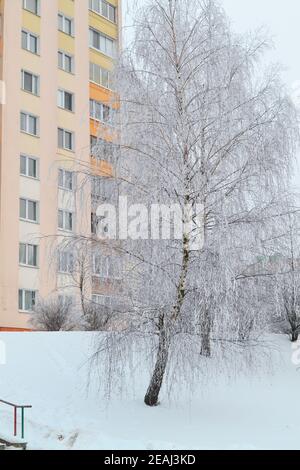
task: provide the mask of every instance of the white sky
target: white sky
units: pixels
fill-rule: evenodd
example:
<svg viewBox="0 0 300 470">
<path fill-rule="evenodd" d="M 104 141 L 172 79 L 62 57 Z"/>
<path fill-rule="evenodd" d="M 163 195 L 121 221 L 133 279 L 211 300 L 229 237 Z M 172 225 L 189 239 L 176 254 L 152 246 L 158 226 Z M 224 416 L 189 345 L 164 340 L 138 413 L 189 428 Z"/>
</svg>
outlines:
<svg viewBox="0 0 300 470">
<path fill-rule="evenodd" d="M 281 63 L 285 67 L 282 77 L 290 88 L 300 90 L 300 0 L 222 0 L 225 9 L 231 21 L 233 29 L 238 32 L 242 32 L 262 26 L 266 27 L 268 32 L 272 37 L 274 45 L 274 49 L 270 54 L 269 60 Z M 297 168 L 295 168 L 294 183 L 298 192 L 300 188 L 300 157 L 299 155 Z M 297 103 L 300 105 L 299 95 L 300 91 L 297 91 Z"/>
<path fill-rule="evenodd" d="M 220 0 L 232 23 L 233 30 L 240 33 L 255 29 L 264 26 L 272 38 L 274 45 L 274 50 L 270 52 L 268 60 L 274 62 L 280 62 L 285 68 L 282 77 L 289 87 L 294 88 L 296 85 L 300 91 L 300 0 Z M 137 2 L 143 2 L 143 0 L 124 0 L 124 7 L 125 25 L 130 23 L 130 13 L 136 6 Z M 295 182 L 300 189 L 300 169 L 295 172 Z"/>
<path fill-rule="evenodd" d="M 292 86 L 295 82 L 300 81 L 300 0 L 221 0 L 230 19 L 234 30 L 241 32 L 257 28 L 264 24 L 273 39 L 276 50 L 272 53 L 272 59 L 283 64 L 287 69 L 283 76 L 288 85 Z"/>
</svg>

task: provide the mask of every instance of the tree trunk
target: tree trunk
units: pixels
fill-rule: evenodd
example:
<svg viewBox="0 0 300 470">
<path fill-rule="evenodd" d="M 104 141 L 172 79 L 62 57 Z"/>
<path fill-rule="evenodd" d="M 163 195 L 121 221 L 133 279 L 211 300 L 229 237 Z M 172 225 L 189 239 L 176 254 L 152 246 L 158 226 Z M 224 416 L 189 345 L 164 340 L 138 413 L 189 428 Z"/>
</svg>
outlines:
<svg viewBox="0 0 300 470">
<path fill-rule="evenodd" d="M 170 337 L 169 333 L 164 326 L 159 335 L 159 343 L 156 362 L 153 374 L 147 391 L 144 400 L 145 404 L 152 407 L 158 405 L 158 400 L 168 360 L 170 344 Z"/>
<path fill-rule="evenodd" d="M 293 330 L 295 331 L 292 331 L 291 336 L 291 341 L 293 342 L 297 342 L 299 337 L 299 332 L 297 330 Z"/>
<path fill-rule="evenodd" d="M 183 238 L 183 255 L 181 271 L 179 278 L 179 281 L 177 289 L 177 298 L 170 318 L 162 314 L 159 319 L 159 342 L 156 362 L 153 374 L 147 391 L 144 400 L 145 404 L 149 406 L 157 406 L 159 396 L 168 361 L 171 338 L 171 324 L 174 326 L 180 315 L 186 292 L 186 283 L 190 256 L 189 245 L 190 239 L 189 234 L 184 233 Z M 187 195 L 185 203 L 186 202 L 187 205 L 189 200 Z M 188 213 L 186 209 L 185 213 L 186 217 Z"/>
<path fill-rule="evenodd" d="M 208 311 L 205 311 L 202 319 L 201 326 L 201 350 L 200 354 L 205 357 L 211 357 L 210 332 L 211 334 L 211 323 L 210 316 Z"/>
<path fill-rule="evenodd" d="M 80 273 L 79 290 L 80 288 L 80 297 L 82 312 L 82 313 L 84 316 L 86 312 L 85 309 L 85 304 L 84 287 L 84 277 L 82 273 Z"/>
</svg>

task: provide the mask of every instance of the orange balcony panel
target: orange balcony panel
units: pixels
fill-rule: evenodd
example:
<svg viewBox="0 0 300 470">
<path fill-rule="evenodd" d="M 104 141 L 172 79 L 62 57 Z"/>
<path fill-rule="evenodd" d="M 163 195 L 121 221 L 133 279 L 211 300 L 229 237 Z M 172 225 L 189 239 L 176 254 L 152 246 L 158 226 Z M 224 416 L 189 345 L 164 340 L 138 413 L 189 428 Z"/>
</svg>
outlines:
<svg viewBox="0 0 300 470">
<path fill-rule="evenodd" d="M 93 83 L 90 83 L 90 98 L 95 100 L 100 101 L 105 104 L 109 104 L 112 103 L 113 97 L 113 93 L 110 91 L 104 88 Z"/>
<path fill-rule="evenodd" d="M 94 175 L 104 177 L 112 177 L 114 176 L 114 172 L 113 168 L 111 164 L 103 160 L 99 160 L 95 158 L 91 157 L 90 162 L 91 160 L 91 168 Z"/>
<path fill-rule="evenodd" d="M 90 135 L 97 137 L 99 137 L 98 136 L 102 138 L 102 130 L 104 134 L 104 129 L 101 129 L 102 127 L 100 123 L 95 120 L 91 119 L 90 120 Z"/>
<path fill-rule="evenodd" d="M 111 142 L 116 139 L 117 136 L 116 131 L 108 126 L 103 125 L 102 123 L 92 119 L 90 119 L 90 135 L 94 136 L 95 137 L 99 137 L 104 140 Z"/>
<path fill-rule="evenodd" d="M 105 104 L 112 106 L 112 108 L 117 109 L 119 108 L 119 104 L 116 100 L 116 94 L 109 90 L 93 83 L 90 83 L 90 98 L 94 100 L 99 101 Z"/>
</svg>

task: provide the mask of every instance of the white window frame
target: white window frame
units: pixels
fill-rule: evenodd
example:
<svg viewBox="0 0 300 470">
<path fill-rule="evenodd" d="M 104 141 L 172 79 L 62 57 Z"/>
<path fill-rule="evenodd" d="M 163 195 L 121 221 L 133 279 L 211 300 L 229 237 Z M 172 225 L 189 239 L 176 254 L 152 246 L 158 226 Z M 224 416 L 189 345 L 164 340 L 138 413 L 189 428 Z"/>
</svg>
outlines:
<svg viewBox="0 0 300 470">
<path fill-rule="evenodd" d="M 114 111 L 112 107 L 105 104 L 99 101 L 92 99 L 90 99 L 90 118 L 94 120 L 102 123 L 106 125 L 113 126 L 114 124 Z M 105 120 L 104 117 L 104 112 L 105 108 L 109 109 L 109 120 Z M 97 116 L 96 108 L 99 107 L 101 111 L 100 112 L 100 116 L 101 117 Z"/>
<path fill-rule="evenodd" d="M 112 254 L 93 253 L 92 260 L 92 270 L 93 276 L 99 278 L 109 280 L 107 279 L 116 280 L 120 279 L 117 273 L 121 270 L 121 266 L 118 264 L 119 258 Z M 96 270 L 97 266 L 101 266 L 100 272 Z"/>
<path fill-rule="evenodd" d="M 74 93 L 64 89 L 60 88 L 59 88 L 57 92 L 57 106 L 61 109 L 63 109 L 70 112 L 74 112 L 75 108 L 75 95 Z M 65 105 L 66 99 L 66 94 L 68 94 L 72 96 L 72 109 L 68 109 Z M 60 98 L 62 97 L 62 100 Z M 62 105 L 61 102 L 61 100 L 62 101 Z"/>
<path fill-rule="evenodd" d="M 74 132 L 60 127 L 58 129 L 58 136 L 57 134 L 58 142 L 58 148 L 64 150 L 74 152 L 75 144 L 75 136 Z M 69 133 L 71 136 L 71 148 L 67 147 L 66 146 L 66 133 Z M 59 132 L 62 131 L 63 133 L 63 145 L 61 148 L 59 145 Z"/>
<path fill-rule="evenodd" d="M 111 58 L 114 58 L 115 54 L 116 41 L 112 38 L 98 30 L 92 27 L 89 27 L 89 47 Z M 94 33 L 98 35 L 99 36 L 100 48 L 94 46 L 92 38 L 93 38 Z M 108 41 L 112 46 L 112 53 L 110 54 L 106 45 L 106 41 Z M 101 46 L 101 37 L 103 41 L 104 39 L 105 45 L 104 50 Z"/>
<path fill-rule="evenodd" d="M 21 86 L 22 90 L 28 93 L 30 93 L 36 96 L 39 96 L 40 94 L 40 76 L 33 73 L 33 72 L 23 69 L 21 71 Z M 30 90 L 32 91 L 25 89 L 25 74 L 31 75 L 32 79 L 32 86 L 34 83 L 35 80 L 36 91 L 36 93 L 34 89 Z"/>
<path fill-rule="evenodd" d="M 34 0 L 36 4 L 36 7 L 34 11 L 31 10 L 28 5 L 29 0 L 23 0 L 23 9 L 37 16 L 40 16 L 40 0 Z"/>
<path fill-rule="evenodd" d="M 74 212 L 63 209 L 58 209 L 58 230 L 64 231 L 67 232 L 74 232 Z M 66 228 L 66 217 L 70 215 L 71 214 L 72 216 L 72 229 Z M 60 227 L 59 224 L 59 218 L 61 212 L 63 216 L 63 227 Z"/>
<path fill-rule="evenodd" d="M 105 0 L 89 0 L 89 9 L 95 13 L 103 17 L 114 24 L 117 24 L 117 7 L 113 5 L 109 2 Z M 113 9 L 114 13 L 114 20 L 112 20 L 109 16 L 109 14 L 106 15 L 104 12 L 104 5 L 106 5 L 109 12 L 109 8 Z M 95 7 L 96 3 L 98 6 Z"/>
<path fill-rule="evenodd" d="M 93 254 L 93 259 L 92 257 L 93 264 L 92 268 L 93 276 L 96 277 L 104 279 L 108 279 L 112 277 L 111 275 L 110 277 L 109 269 L 108 256 L 104 256 L 100 254 Z M 102 265 L 101 268 L 101 272 L 98 272 L 96 268 L 98 263 L 97 258 L 99 259 Z"/>
<path fill-rule="evenodd" d="M 35 157 L 28 155 L 24 154 L 20 154 L 20 176 L 26 177 L 29 178 L 36 180 L 39 179 L 39 159 Z M 29 175 L 29 160 L 31 160 L 35 161 L 36 165 L 36 176 L 33 176 Z M 26 159 L 26 172 L 25 174 L 21 172 L 21 159 L 22 157 Z"/>
<path fill-rule="evenodd" d="M 39 55 L 40 51 L 40 37 L 36 34 L 30 31 L 23 28 L 21 34 L 23 33 L 26 34 L 26 48 L 23 47 L 23 39 L 22 35 L 21 35 L 21 41 L 22 49 L 32 53 L 32 54 Z M 30 39 L 31 37 L 36 39 L 36 51 L 33 51 L 30 46 L 31 46 L 31 42 Z"/>
<path fill-rule="evenodd" d="M 74 190 L 74 172 L 73 172 L 64 168 L 59 168 L 58 171 L 58 188 L 66 191 L 73 192 Z M 66 184 L 66 179 L 67 174 L 70 174 L 72 178 L 72 188 L 70 189 Z M 62 174 L 62 184 L 60 184 L 60 174 Z"/>
<path fill-rule="evenodd" d="M 92 294 L 92 303 L 96 305 L 108 308 L 111 308 L 113 301 L 113 297 L 108 295 L 102 294 Z M 103 301 L 103 302 L 101 301 L 102 299 Z M 109 302 L 106 302 L 107 301 Z"/>
<path fill-rule="evenodd" d="M 58 12 L 58 30 L 63 33 L 71 37 L 74 37 L 74 18 L 71 17 L 61 12 Z M 69 33 L 66 27 L 66 23 L 69 22 L 70 22 L 71 31 Z M 60 19 L 61 17 L 62 27 L 63 28 L 60 28 Z"/>
<path fill-rule="evenodd" d="M 57 269 L 59 274 L 72 274 L 74 271 L 74 255 L 73 251 L 69 250 L 60 250 L 58 253 L 58 264 Z M 64 260 L 63 257 L 67 257 Z M 64 268 L 64 264 L 66 268 L 65 270 Z"/>
<path fill-rule="evenodd" d="M 36 304 L 38 292 L 39 291 L 32 289 L 24 289 L 20 288 L 18 291 L 18 309 L 20 312 L 31 313 L 35 310 L 31 309 L 26 309 L 25 301 L 26 295 L 26 293 L 34 294 L 34 307 Z M 22 293 L 22 304 L 20 307 L 20 301 L 19 303 L 20 297 L 20 293 Z"/>
<path fill-rule="evenodd" d="M 22 266 L 36 268 L 38 268 L 39 262 L 39 246 L 37 245 L 28 243 L 20 242 L 19 245 L 19 265 Z M 29 247 L 33 247 L 36 251 L 36 264 L 30 264 L 28 260 L 29 260 Z M 25 263 L 23 263 L 20 259 L 20 251 L 21 245 L 25 246 Z"/>
<path fill-rule="evenodd" d="M 111 90 L 111 72 L 107 69 L 104 68 L 99 65 L 92 62 L 90 62 L 89 67 L 89 81 L 105 88 Z M 100 77 L 100 81 L 95 80 L 95 74 L 96 76 L 95 70 L 98 69 L 98 72 Z M 104 72 L 108 74 L 108 82 L 106 86 L 105 81 L 103 77 Z"/>
<path fill-rule="evenodd" d="M 21 111 L 20 114 L 20 128 L 21 132 L 35 137 L 39 137 L 39 117 L 33 114 L 26 111 Z M 29 132 L 29 120 L 30 118 L 34 118 L 36 121 L 36 133 L 33 133 Z M 26 119 L 26 130 L 22 129 L 21 123 L 22 119 L 22 114 L 25 115 Z"/>
<path fill-rule="evenodd" d="M 108 256 L 104 256 L 100 254 L 98 255 L 93 254 L 93 276 L 104 279 L 109 279 L 113 277 L 114 276 L 111 276 L 109 271 L 110 269 L 109 261 Z M 97 267 L 97 258 L 100 260 L 101 266 L 100 272 L 97 272 L 96 265 Z"/>
<path fill-rule="evenodd" d="M 60 49 L 59 51 L 58 49 L 58 58 L 60 53 L 62 56 L 62 66 L 60 66 L 59 62 L 59 58 L 58 61 L 58 67 L 59 69 L 64 71 L 67 73 L 74 74 L 74 68 L 75 70 L 74 63 L 74 56 Z M 66 65 L 65 67 L 66 61 L 66 57 L 70 58 L 71 60 L 71 70 L 66 69 Z"/>
<path fill-rule="evenodd" d="M 20 197 L 19 200 L 19 214 L 20 220 L 32 223 L 34 223 L 38 224 L 39 222 L 39 202 L 35 200 L 28 198 L 24 197 Z M 28 216 L 29 211 L 28 208 L 28 203 L 30 202 L 36 204 L 36 220 L 32 219 L 31 220 Z M 21 215 L 21 200 L 24 200 L 26 203 L 26 208 L 25 213 L 26 211 L 26 216 L 24 219 Z"/>
</svg>

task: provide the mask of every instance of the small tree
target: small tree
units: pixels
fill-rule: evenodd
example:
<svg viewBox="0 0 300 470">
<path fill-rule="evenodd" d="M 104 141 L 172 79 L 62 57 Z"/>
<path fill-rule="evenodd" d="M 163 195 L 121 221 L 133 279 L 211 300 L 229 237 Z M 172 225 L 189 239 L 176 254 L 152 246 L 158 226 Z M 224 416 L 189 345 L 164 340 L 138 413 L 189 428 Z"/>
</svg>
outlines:
<svg viewBox="0 0 300 470">
<path fill-rule="evenodd" d="M 35 311 L 31 318 L 31 323 L 34 329 L 42 331 L 70 331 L 76 329 L 76 323 L 71 310 L 72 304 L 70 298 L 55 295 L 50 297 L 47 299 L 40 299 L 35 307 Z"/>
<path fill-rule="evenodd" d="M 82 321 L 83 327 L 86 331 L 106 331 L 110 328 L 111 322 L 113 315 L 113 313 L 111 309 L 107 307 L 99 305 L 91 301 L 85 301 L 84 305 Z"/>
<path fill-rule="evenodd" d="M 289 336 L 292 342 L 296 342 L 298 340 L 300 332 L 300 293 L 294 289 L 293 285 L 289 285 L 285 284 L 281 289 L 280 295 L 281 295 L 281 309 L 280 319 L 276 321 L 280 326 L 281 331 Z"/>
<path fill-rule="evenodd" d="M 281 254 L 278 270 L 279 272 L 274 281 L 275 297 L 276 302 L 275 307 L 276 312 L 274 316 L 275 325 L 284 333 L 289 335 L 292 342 L 297 342 L 300 332 L 300 241 L 299 218 L 299 214 L 292 214 L 283 218 L 282 223 L 287 229 L 283 237 L 281 237 L 281 243 L 280 247 L 282 255 Z"/>
</svg>

